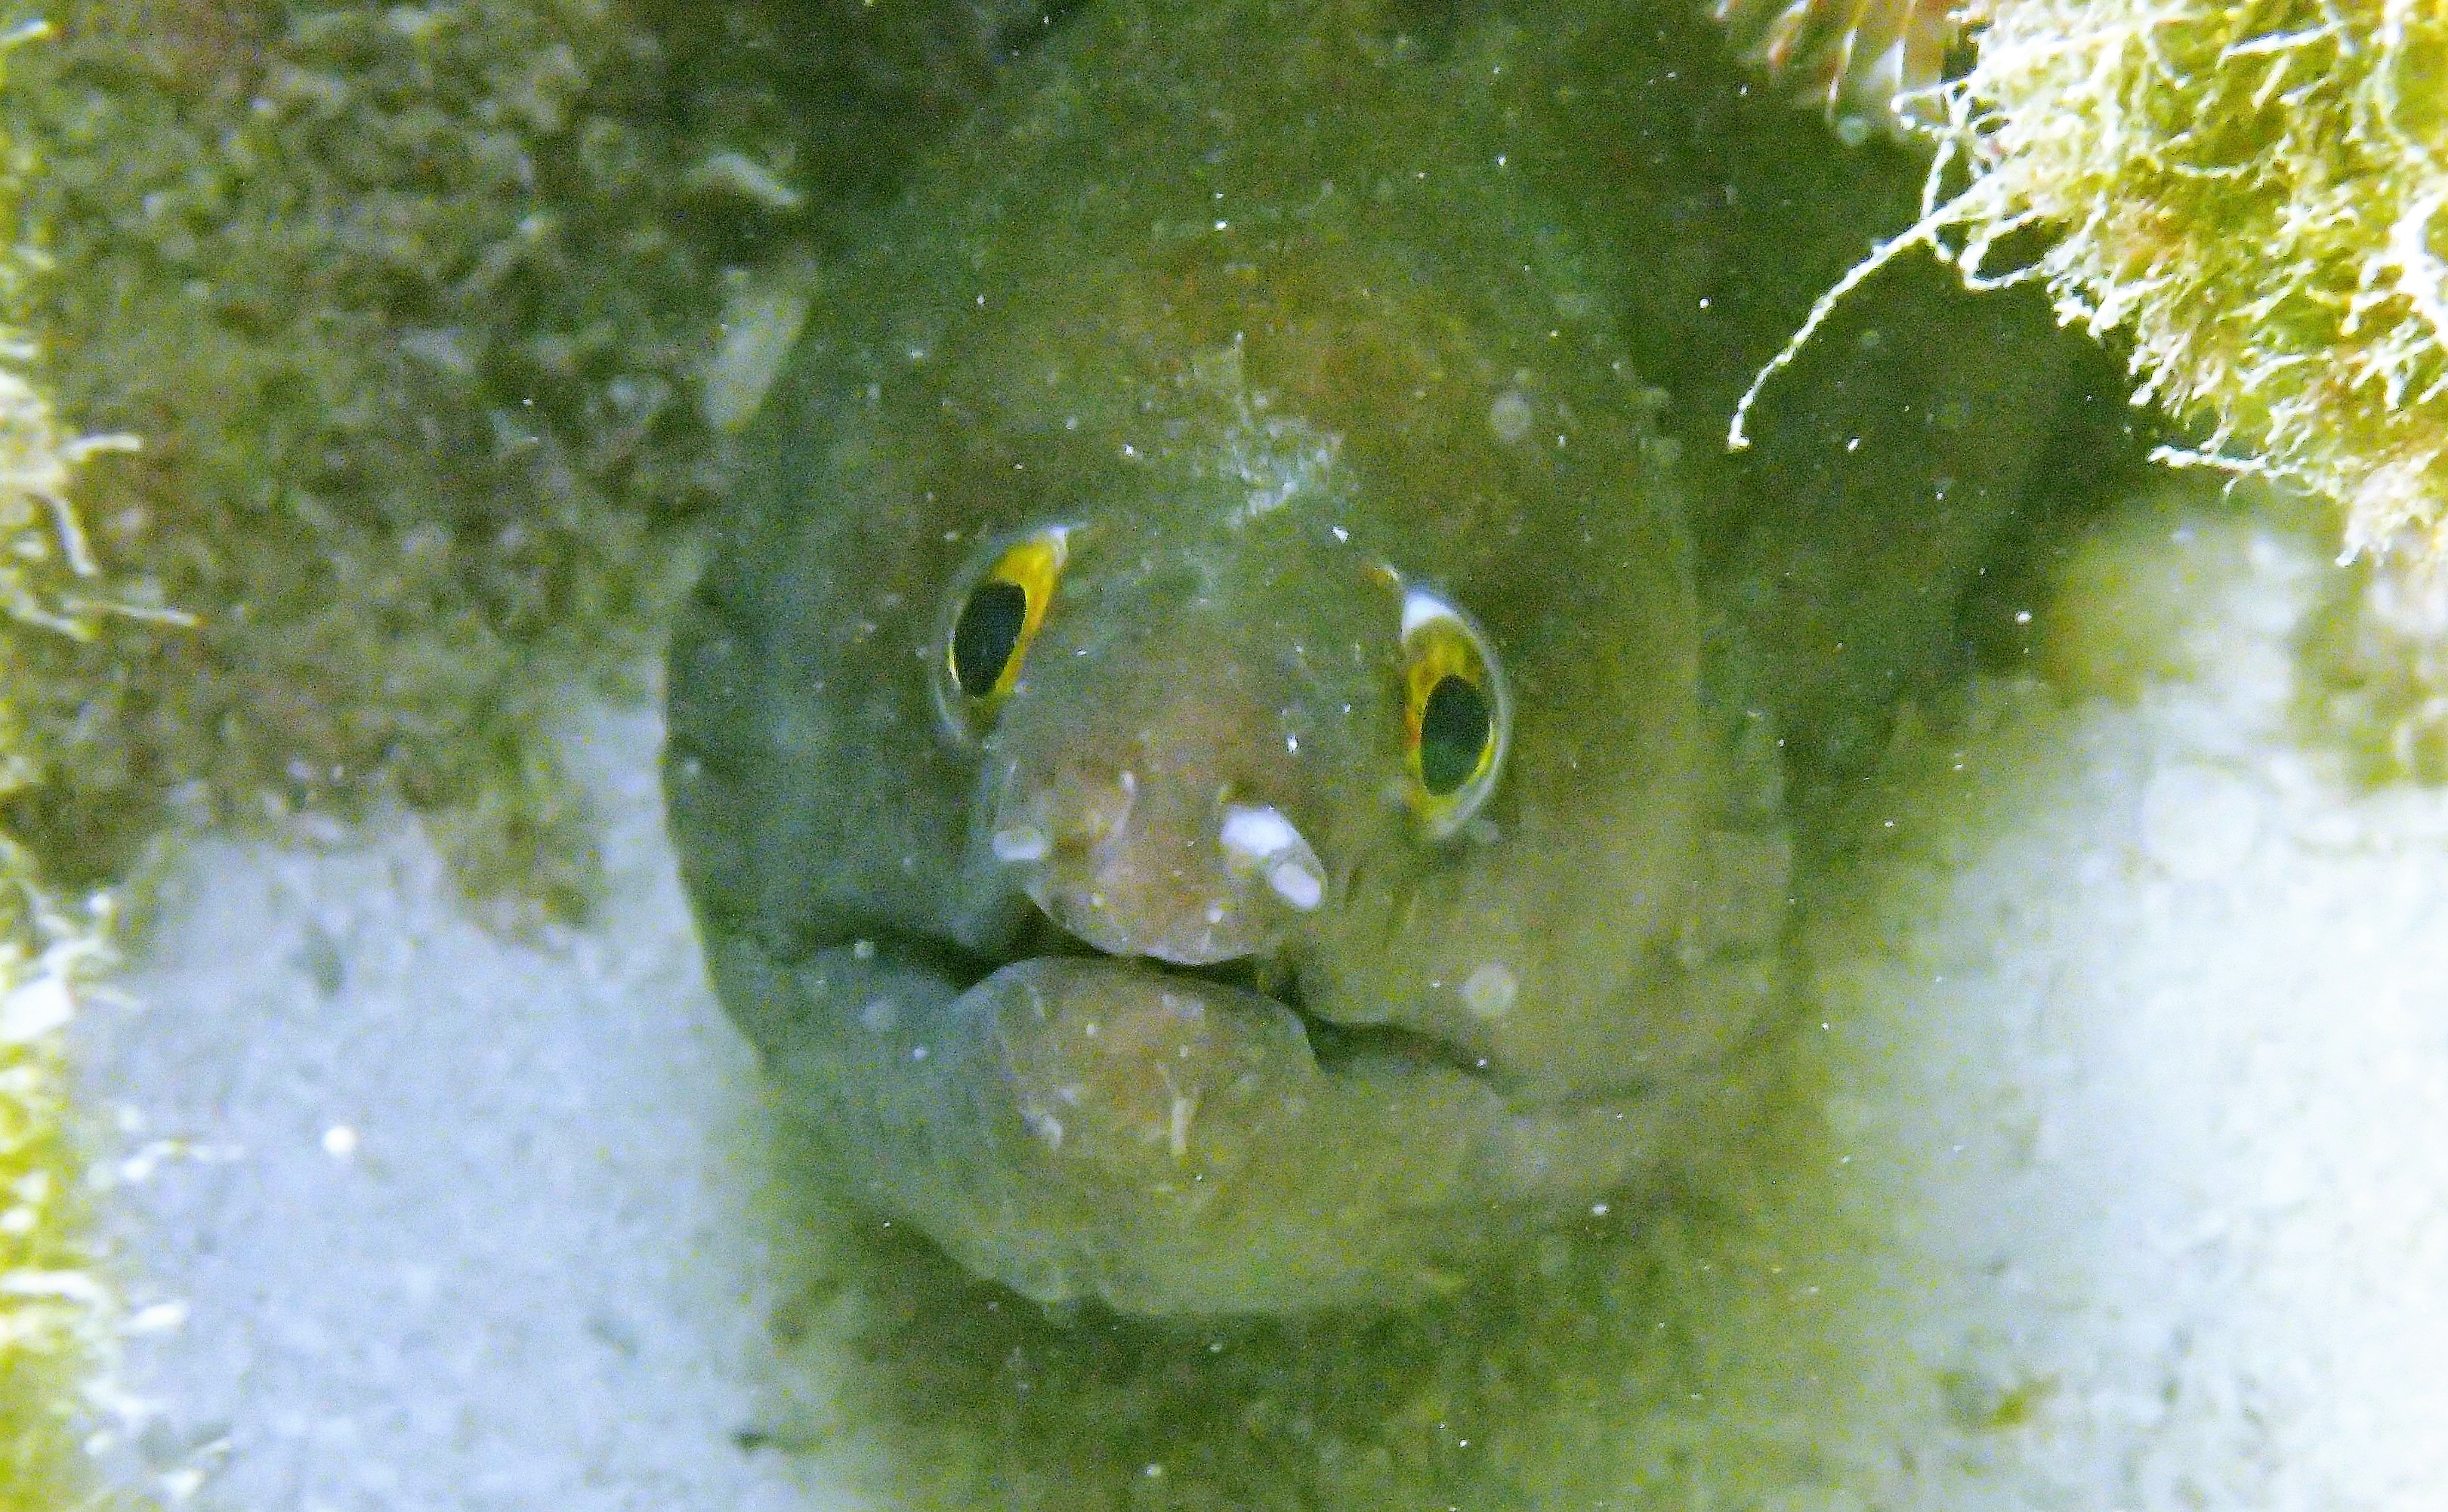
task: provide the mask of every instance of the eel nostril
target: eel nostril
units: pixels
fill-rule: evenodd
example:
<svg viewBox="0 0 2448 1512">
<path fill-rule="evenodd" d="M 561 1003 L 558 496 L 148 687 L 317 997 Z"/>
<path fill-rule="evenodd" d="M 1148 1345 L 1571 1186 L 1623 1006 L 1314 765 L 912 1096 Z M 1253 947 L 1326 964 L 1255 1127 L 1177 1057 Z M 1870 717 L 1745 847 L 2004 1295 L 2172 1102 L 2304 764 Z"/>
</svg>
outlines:
<svg viewBox="0 0 2448 1512">
<path fill-rule="evenodd" d="M 1286 860 L 1270 869 L 1267 874 L 1268 886 L 1285 902 L 1297 910 L 1308 911 L 1316 909 L 1323 900 L 1323 881 L 1313 864 Z"/>
<path fill-rule="evenodd" d="M 1314 851 L 1297 829 L 1280 811 L 1269 805 L 1227 804 L 1222 812 L 1216 836 L 1229 870 L 1243 874 L 1259 873 L 1271 890 L 1295 910 L 1308 911 L 1316 909 L 1324 898 L 1324 870 Z"/>
</svg>

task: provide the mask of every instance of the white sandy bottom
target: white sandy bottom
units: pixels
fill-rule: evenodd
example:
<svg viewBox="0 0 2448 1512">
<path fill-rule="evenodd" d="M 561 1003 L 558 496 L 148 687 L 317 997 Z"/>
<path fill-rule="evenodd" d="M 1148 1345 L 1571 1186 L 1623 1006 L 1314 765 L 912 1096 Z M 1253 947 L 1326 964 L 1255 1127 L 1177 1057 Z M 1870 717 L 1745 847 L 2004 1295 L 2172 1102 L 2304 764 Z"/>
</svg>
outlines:
<svg viewBox="0 0 2448 1512">
<path fill-rule="evenodd" d="M 2217 648 L 2213 673 L 2117 707 L 1997 689 L 1973 734 L 1900 750 L 1892 829 L 1878 822 L 1863 896 L 1813 928 L 1829 1166 L 1769 1218 L 1763 1251 L 1812 1257 L 1810 1306 L 1766 1295 L 1720 1322 L 1721 1388 L 1704 1412 L 1626 1403 L 1620 1433 L 1692 1453 L 1695 1504 L 1792 1511 L 2426 1507 L 2448 1487 L 2448 805 L 2437 792 L 2343 793 L 2286 733 L 2286 637 L 2316 566 L 2302 543 L 2224 526 L 2133 534 L 2119 549 L 2183 556 L 2200 607 L 2171 633 Z M 657 816 L 652 719 L 628 715 L 595 724 L 616 895 L 600 928 L 541 950 L 502 943 L 465 921 L 412 826 L 323 856 L 211 841 L 185 858 L 146 953 L 80 1026 L 92 1101 L 133 1124 L 112 1209 L 151 1329 L 132 1338 L 122 1387 L 136 1404 L 110 1459 L 123 1474 L 213 1509 L 744 1507 L 831 1505 L 815 1463 L 737 1445 L 775 1370 L 755 1072 L 707 996 Z M 1744 1445 L 1804 1447 L 1775 1484 Z"/>
<path fill-rule="evenodd" d="M 133 1273 L 123 1440 L 105 1454 L 121 1475 L 198 1506 L 331 1512 L 404 1508 L 763 1508 L 822 1506 L 802 1465 L 734 1442 L 752 1426 L 771 1266 L 750 1204 L 768 1176 L 753 1058 L 721 1018 L 705 984 L 660 823 L 654 774 L 659 721 L 631 713 L 593 719 L 579 758 L 602 768 L 612 900 L 599 927 L 537 947 L 505 942 L 470 923 L 430 847 L 411 823 L 323 854 L 210 840 L 181 859 L 142 959 L 78 1026 L 88 1100 L 126 1130 L 113 1218 Z"/>
<path fill-rule="evenodd" d="M 2448 804 L 2438 791 L 2346 792 L 2292 738 L 2290 636 L 2321 569 L 2308 545 L 2209 512 L 2128 532 L 2116 549 L 2160 555 L 2201 599 L 2171 632 L 2210 675 L 2119 704 L 2060 710 L 2047 694 L 1998 691 L 1983 733 L 1899 758 L 1895 827 L 1860 911 L 1814 933 L 1834 1079 L 1828 1120 L 1852 1163 L 1839 1204 L 1878 1234 L 1880 1277 L 1855 1276 L 1854 1349 L 1880 1363 L 1889 1407 L 1846 1434 L 1865 1459 L 1884 1459 L 1878 1503 L 1920 1507 L 2411 1508 L 2448 1504 Z M 2067 606 L 2067 611 L 2168 625 L 2128 601 Z"/>
</svg>

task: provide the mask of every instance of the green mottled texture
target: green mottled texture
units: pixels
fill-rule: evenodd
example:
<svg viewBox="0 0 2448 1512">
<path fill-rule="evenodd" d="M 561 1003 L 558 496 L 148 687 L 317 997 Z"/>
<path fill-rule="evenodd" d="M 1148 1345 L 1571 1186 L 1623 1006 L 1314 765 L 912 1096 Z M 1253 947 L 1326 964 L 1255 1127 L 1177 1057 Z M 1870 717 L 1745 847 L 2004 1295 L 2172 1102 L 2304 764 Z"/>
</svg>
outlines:
<svg viewBox="0 0 2448 1512">
<path fill-rule="evenodd" d="M 1826 282 L 1910 204 L 1912 163 L 1848 154 L 1739 88 L 1684 9 L 1243 4 L 1098 8 L 1020 71 L 826 281 L 822 307 L 771 400 L 671 665 L 672 813 L 719 991 L 785 1086 L 826 1128 L 837 1177 L 1022 1292 L 1154 1312 L 1249 1311 L 1438 1292 L 1498 1235 L 1671 1170 L 1748 1111 L 1754 1047 L 1781 1023 L 1778 950 L 1789 852 L 1777 740 L 1814 793 L 1875 749 L 1888 703 L 1946 666 L 1961 591 L 2033 479 L 2066 367 L 2030 312 L 1900 282 L 1834 331 L 1762 414 L 1757 455 L 1728 461 L 1705 450 L 1735 392 Z M 1513 683 L 1513 750 L 1482 822 L 1433 842 L 1404 807 L 1398 603 L 1376 567 L 1441 588 L 1483 624 Z M 1082 528 L 1017 687 L 980 743 L 947 738 L 929 689 L 964 573 L 1009 532 L 1058 522 Z M 1323 858 L 1323 904 L 1287 907 L 1218 859 L 1224 802 L 1272 806 Z M 1053 837 L 1043 866 L 993 857 L 990 834 L 1023 821 Z M 1023 890 L 1110 956 L 1083 956 L 1022 901 Z M 1183 949 L 1203 916 L 1221 943 Z"/>
</svg>

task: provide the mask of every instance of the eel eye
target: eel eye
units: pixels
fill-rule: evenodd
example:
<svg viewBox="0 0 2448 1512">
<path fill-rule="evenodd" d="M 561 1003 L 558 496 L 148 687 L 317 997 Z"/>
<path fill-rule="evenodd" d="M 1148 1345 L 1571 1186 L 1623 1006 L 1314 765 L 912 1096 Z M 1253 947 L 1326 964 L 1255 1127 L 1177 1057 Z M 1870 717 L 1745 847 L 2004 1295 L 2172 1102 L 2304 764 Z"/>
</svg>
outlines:
<svg viewBox="0 0 2448 1512">
<path fill-rule="evenodd" d="M 937 666 L 937 704 L 949 732 L 963 740 L 980 736 L 1017 684 L 1028 647 L 1039 631 L 1067 558 L 1070 527 L 1055 525 L 1003 543 L 966 574 L 950 604 Z"/>
<path fill-rule="evenodd" d="M 1407 584 L 1403 589 L 1402 638 L 1407 796 L 1432 838 L 1452 834 L 1476 813 L 1495 786 L 1509 737 L 1510 699 L 1492 646 L 1480 627 L 1441 594 Z"/>
<path fill-rule="evenodd" d="M 971 699 L 983 699 L 1008 692 L 1023 632 L 1030 628 L 1030 602 L 1027 590 L 1012 581 L 998 579 L 980 584 L 971 593 L 956 619 L 948 650 L 950 673 L 962 693 Z"/>
</svg>

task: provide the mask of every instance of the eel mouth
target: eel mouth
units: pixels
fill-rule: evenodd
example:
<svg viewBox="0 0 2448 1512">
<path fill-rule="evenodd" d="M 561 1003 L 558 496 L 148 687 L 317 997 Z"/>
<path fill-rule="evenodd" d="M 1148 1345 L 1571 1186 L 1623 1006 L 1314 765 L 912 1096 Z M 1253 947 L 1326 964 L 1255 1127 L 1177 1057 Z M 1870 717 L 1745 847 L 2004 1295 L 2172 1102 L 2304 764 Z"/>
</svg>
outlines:
<svg viewBox="0 0 2448 1512">
<path fill-rule="evenodd" d="M 1128 966 L 1158 980 L 1205 983 L 1249 992 L 1276 1003 L 1310 1023 L 1318 1022 L 1306 1009 L 1297 967 L 1288 947 L 1201 964 L 1182 964 L 1149 955 L 1108 950 L 1074 934 L 1039 906 L 1030 908 L 1026 921 L 1007 950 L 992 961 L 991 969 L 1037 958 L 1106 961 Z"/>
<path fill-rule="evenodd" d="M 996 776 L 970 846 L 976 864 L 992 868 L 1066 931 L 1102 951 L 1195 967 L 1273 955 L 1334 900 L 1332 874 L 1291 814 L 1229 782 L 1185 779 L 1177 773 L 1142 774 L 1138 766 L 1068 762 L 1041 776 L 1013 761 Z"/>
<path fill-rule="evenodd" d="M 1490 1074 L 1485 1062 L 1464 1056 L 1459 1047 L 1418 1031 L 1395 1024 L 1340 1023 L 1312 1012 L 1304 994 L 1297 962 L 1290 947 L 1202 965 L 1181 965 L 1148 956 L 1109 952 L 1079 938 L 1040 909 L 1031 909 L 1026 923 L 1007 952 L 992 963 L 989 970 L 1041 957 L 1123 964 L 1157 982 L 1196 982 L 1250 993 L 1280 1005 L 1298 1020 L 1320 1067 L 1329 1070 L 1365 1060 L 1439 1064 L 1483 1079 Z"/>
</svg>

